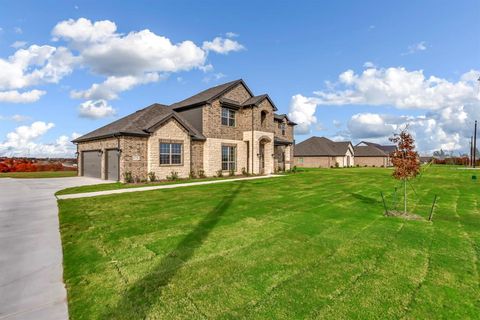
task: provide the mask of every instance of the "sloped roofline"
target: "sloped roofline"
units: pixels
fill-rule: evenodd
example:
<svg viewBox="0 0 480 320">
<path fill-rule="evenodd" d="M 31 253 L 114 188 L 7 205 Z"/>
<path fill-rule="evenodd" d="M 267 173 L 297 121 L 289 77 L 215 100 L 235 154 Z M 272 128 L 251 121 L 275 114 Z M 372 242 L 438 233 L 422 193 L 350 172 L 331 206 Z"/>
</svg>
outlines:
<svg viewBox="0 0 480 320">
<path fill-rule="evenodd" d="M 207 90 L 212 89 L 210 88 L 202 91 L 187 98 L 183 100 L 170 105 L 174 110 L 183 110 L 187 109 L 192 108 L 206 104 L 212 103 L 213 101 L 214 100 L 218 98 L 239 84 L 242 84 L 251 96 L 255 96 L 254 95 L 250 89 L 246 84 L 243 79 L 239 79 L 237 80 L 231 81 L 229 85 L 221 91 L 210 97 L 199 101 L 192 104 L 184 105 L 185 106 L 175 107 L 174 105 L 188 99 L 193 97 Z M 221 84 L 216 87 L 223 85 L 225 84 Z"/>
</svg>

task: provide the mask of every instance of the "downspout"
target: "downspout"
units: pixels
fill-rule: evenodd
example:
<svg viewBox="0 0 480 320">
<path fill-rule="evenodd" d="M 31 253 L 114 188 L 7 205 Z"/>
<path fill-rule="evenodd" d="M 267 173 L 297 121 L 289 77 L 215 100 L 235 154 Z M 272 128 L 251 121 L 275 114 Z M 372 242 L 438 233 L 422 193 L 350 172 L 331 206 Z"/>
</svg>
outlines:
<svg viewBox="0 0 480 320">
<path fill-rule="evenodd" d="M 251 147 L 251 174 L 254 174 L 254 106 L 252 105 L 252 130 Z"/>
<path fill-rule="evenodd" d="M 121 163 L 120 158 L 122 153 L 119 151 L 121 151 L 120 144 L 120 136 L 117 135 L 117 145 L 118 161 L 118 180 L 116 181 L 121 181 L 121 177 L 120 170 L 121 172 L 120 163 Z"/>
</svg>

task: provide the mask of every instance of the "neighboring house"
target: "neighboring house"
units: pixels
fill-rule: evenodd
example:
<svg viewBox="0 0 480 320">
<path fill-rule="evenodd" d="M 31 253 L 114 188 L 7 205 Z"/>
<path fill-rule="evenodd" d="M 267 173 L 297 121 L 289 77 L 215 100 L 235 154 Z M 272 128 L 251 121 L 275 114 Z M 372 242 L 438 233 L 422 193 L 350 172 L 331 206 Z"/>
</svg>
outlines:
<svg viewBox="0 0 480 320">
<path fill-rule="evenodd" d="M 336 142 L 323 137 L 312 137 L 300 143 L 295 145 L 294 156 L 294 162 L 296 166 L 301 167 L 313 168 L 324 167 L 345 167 L 354 166 L 355 163 L 354 158 L 354 148 L 350 141 Z"/>
<path fill-rule="evenodd" d="M 154 172 L 158 179 L 164 179 L 173 172 L 177 172 L 179 177 L 188 177 L 191 172 L 213 176 L 222 171 L 226 174 L 231 171 L 238 175 L 244 171 L 255 174 L 269 174 L 277 170 L 289 169 L 293 160 L 294 124 L 286 115 L 276 115 L 277 108 L 267 94 L 255 96 L 243 80 L 236 80 L 203 91 L 182 101 L 170 105 L 154 104 L 78 138 L 73 141 L 77 146 L 79 175 L 89 176 L 111 180 L 123 180 L 126 172 L 140 179 L 146 179 L 149 172 Z"/>
<path fill-rule="evenodd" d="M 397 148 L 393 145 L 382 145 L 370 142 L 362 141 L 354 147 L 355 159 L 355 164 L 359 166 L 364 166 L 387 167 L 392 165 L 390 158 L 390 154 Z"/>
</svg>

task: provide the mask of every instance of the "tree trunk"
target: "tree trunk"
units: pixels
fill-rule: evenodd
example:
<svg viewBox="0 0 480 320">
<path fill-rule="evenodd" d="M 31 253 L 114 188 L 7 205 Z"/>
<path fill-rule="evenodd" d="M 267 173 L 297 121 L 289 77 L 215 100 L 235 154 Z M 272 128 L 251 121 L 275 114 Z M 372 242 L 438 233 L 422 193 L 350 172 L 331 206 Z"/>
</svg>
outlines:
<svg viewBox="0 0 480 320">
<path fill-rule="evenodd" d="M 404 213 L 407 214 L 407 181 L 408 180 L 404 179 Z"/>
</svg>

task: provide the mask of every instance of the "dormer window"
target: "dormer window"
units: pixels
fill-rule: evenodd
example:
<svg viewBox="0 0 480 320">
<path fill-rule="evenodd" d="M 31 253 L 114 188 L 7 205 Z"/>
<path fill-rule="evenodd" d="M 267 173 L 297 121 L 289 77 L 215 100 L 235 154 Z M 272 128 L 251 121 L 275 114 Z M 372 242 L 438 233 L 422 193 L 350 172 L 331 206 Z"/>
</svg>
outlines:
<svg viewBox="0 0 480 320">
<path fill-rule="evenodd" d="M 221 117 L 221 121 L 222 125 L 235 127 L 235 111 L 228 108 L 222 107 Z"/>
</svg>

